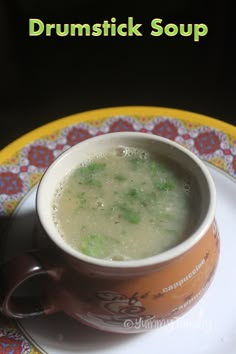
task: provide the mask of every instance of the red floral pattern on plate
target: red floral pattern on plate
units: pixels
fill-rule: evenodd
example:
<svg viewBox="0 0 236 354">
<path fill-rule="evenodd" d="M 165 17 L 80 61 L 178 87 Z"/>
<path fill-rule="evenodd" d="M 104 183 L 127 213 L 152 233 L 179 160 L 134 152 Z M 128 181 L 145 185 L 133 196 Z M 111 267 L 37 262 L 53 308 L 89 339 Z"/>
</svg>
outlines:
<svg viewBox="0 0 236 354">
<path fill-rule="evenodd" d="M 127 131 L 133 131 L 134 129 L 133 125 L 130 123 L 122 119 L 118 119 L 117 121 L 110 126 L 110 132 L 114 132 Z"/>
<path fill-rule="evenodd" d="M 198 136 L 195 140 L 195 145 L 200 154 L 209 154 L 213 153 L 219 149 L 220 149 L 220 140 L 216 133 L 212 131 L 213 132 L 206 132 L 198 135 Z"/>
<path fill-rule="evenodd" d="M 37 167 L 41 168 L 45 168 L 49 166 L 53 161 L 54 157 L 53 158 L 53 153 L 48 147 L 42 146 L 32 146 L 29 151 L 28 154 L 28 159 L 30 164 Z"/>
<path fill-rule="evenodd" d="M 4 172 L 0 173 L 0 194 L 14 195 L 15 194 L 22 192 L 22 181 L 18 175 L 14 173 L 10 172 Z"/>
<path fill-rule="evenodd" d="M 78 128 L 73 128 L 69 133 L 67 136 L 67 143 L 71 146 L 75 145 L 75 144 L 80 142 L 81 141 L 85 140 L 91 137 L 87 130 Z"/>
<path fill-rule="evenodd" d="M 16 341 L 12 338 L 2 337 L 0 343 L 0 353 L 3 354 L 13 354 L 11 353 L 17 354 L 21 354 L 22 352 L 21 342 L 20 341 Z"/>
<path fill-rule="evenodd" d="M 1 329 L 0 327 L 0 353 L 3 354 L 31 354 L 36 353 L 33 348 L 33 347 L 23 336 L 18 329 L 14 328 L 7 328 Z"/>
<path fill-rule="evenodd" d="M 173 140 L 177 137 L 178 133 L 177 127 L 172 123 L 169 121 L 164 121 L 160 123 L 154 126 L 156 127 L 153 130 L 153 134 L 157 135 Z"/>
</svg>

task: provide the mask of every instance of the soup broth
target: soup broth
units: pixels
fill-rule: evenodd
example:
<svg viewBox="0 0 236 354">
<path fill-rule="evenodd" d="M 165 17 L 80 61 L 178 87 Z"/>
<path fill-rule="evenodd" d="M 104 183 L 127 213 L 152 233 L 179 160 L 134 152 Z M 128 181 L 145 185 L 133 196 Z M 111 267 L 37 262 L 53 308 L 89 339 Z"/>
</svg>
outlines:
<svg viewBox="0 0 236 354">
<path fill-rule="evenodd" d="M 61 235 L 68 244 L 80 252 L 93 257 L 111 260 L 128 260 L 145 258 L 158 254 L 179 244 L 191 234 L 195 220 L 193 209 L 193 195 L 191 185 L 192 181 L 185 170 L 173 161 L 156 156 L 141 150 L 122 147 L 105 155 L 88 160 L 70 173 L 61 183 L 57 189 L 53 203 L 53 213 L 54 221 Z"/>
</svg>

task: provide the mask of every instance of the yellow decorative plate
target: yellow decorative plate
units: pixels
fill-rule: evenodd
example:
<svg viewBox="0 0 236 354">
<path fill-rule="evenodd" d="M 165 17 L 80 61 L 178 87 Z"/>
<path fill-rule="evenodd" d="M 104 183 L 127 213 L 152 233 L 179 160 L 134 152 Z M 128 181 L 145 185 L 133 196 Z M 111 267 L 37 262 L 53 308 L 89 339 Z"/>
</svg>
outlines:
<svg viewBox="0 0 236 354">
<path fill-rule="evenodd" d="M 96 135 L 117 131 L 136 131 L 163 136 L 173 140 L 185 146 L 209 164 L 209 168 L 217 184 L 220 197 L 225 185 L 225 193 L 228 187 L 230 200 L 222 199 L 222 204 L 226 203 L 225 210 L 230 203 L 235 189 L 236 171 L 236 127 L 210 117 L 186 111 L 158 107 L 130 106 L 128 107 L 120 107 L 100 109 L 77 114 L 60 119 L 36 129 L 10 144 L 0 152 L 0 218 L 8 218 L 12 213 L 14 221 L 28 203 L 33 203 L 35 190 L 31 188 L 37 184 L 48 165 L 62 152 L 78 142 Z M 17 327 L 14 321 L 8 320 L 2 317 L 0 321 L 0 353 L 24 354 L 45 352 L 52 353 L 67 353 L 74 352 L 73 345 L 69 346 L 71 350 L 62 349 L 64 344 L 54 350 L 48 350 L 47 345 L 39 351 L 40 344 L 35 339 L 30 342 L 29 338 L 33 335 L 27 329 L 30 325 L 37 332 L 37 326 L 40 322 L 40 318 L 20 323 L 24 330 L 25 336 Z M 116 353 L 115 348 L 102 347 L 103 339 L 113 342 L 117 346 L 119 341 L 126 343 L 124 339 L 115 340 L 113 335 L 101 335 L 86 329 L 81 324 L 72 325 L 70 320 L 64 319 L 68 325 L 67 328 L 78 328 L 90 342 L 93 335 L 99 340 L 101 349 Z M 50 327 L 50 322 L 54 325 L 57 320 L 53 318 L 45 320 L 46 328 Z M 83 350 L 78 348 L 78 354 L 87 348 L 83 341 Z M 7 235 L 13 236 L 14 232 L 9 229 Z M 126 353 L 126 348 L 124 344 L 122 353 Z M 130 346 L 133 340 L 127 338 Z M 236 345 L 231 353 L 236 352 Z M 81 346 L 81 339 L 77 344 Z M 198 352 L 205 354 L 205 350 Z M 137 351 L 136 344 L 133 350 Z M 96 351 L 94 347 L 90 352 Z M 64 327 L 65 333 L 69 334 Z M 218 172 L 223 171 L 223 175 Z M 24 198 L 17 209 L 19 203 Z"/>
</svg>

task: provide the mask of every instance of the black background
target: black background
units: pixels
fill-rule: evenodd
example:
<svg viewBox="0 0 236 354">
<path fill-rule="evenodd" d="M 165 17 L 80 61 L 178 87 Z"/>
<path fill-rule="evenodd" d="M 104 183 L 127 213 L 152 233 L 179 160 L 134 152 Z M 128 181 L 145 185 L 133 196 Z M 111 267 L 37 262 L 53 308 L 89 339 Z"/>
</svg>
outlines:
<svg viewBox="0 0 236 354">
<path fill-rule="evenodd" d="M 123 1 L 86 1 L 0 0 L 1 70 L 0 115 L 1 122 L 0 135 L 0 148 L 29 131 L 43 124 L 70 114 L 97 108 L 128 105 L 146 105 L 178 108 L 204 114 L 235 124 L 235 60 L 233 56 L 235 44 L 233 1 L 227 0 L 219 3 L 202 0 L 196 1 L 191 0 L 139 2 Z M 117 18 L 117 23 L 126 22 L 129 16 L 133 17 L 135 23 L 142 23 L 143 37 L 47 37 L 43 35 L 36 37 L 28 37 L 28 18 L 39 18 L 45 23 L 100 23 L 113 17 Z M 197 43 L 190 37 L 154 37 L 150 36 L 152 18 L 162 18 L 164 25 L 168 23 L 206 23 L 210 32 Z"/>
</svg>

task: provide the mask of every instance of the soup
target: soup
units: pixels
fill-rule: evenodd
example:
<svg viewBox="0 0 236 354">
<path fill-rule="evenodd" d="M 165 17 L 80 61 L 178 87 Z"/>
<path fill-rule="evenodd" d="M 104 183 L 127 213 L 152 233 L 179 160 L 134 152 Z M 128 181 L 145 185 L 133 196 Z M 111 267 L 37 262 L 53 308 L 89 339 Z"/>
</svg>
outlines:
<svg viewBox="0 0 236 354">
<path fill-rule="evenodd" d="M 195 222 L 193 207 L 192 181 L 187 172 L 175 162 L 152 154 L 145 151 L 133 148 L 120 147 L 120 148 L 87 161 L 69 173 L 67 177 L 62 181 L 57 189 L 52 206 L 54 221 L 61 235 L 68 244 L 77 250 L 89 256 L 116 261 L 138 259 L 154 256 L 179 244 L 189 236 Z"/>
</svg>

